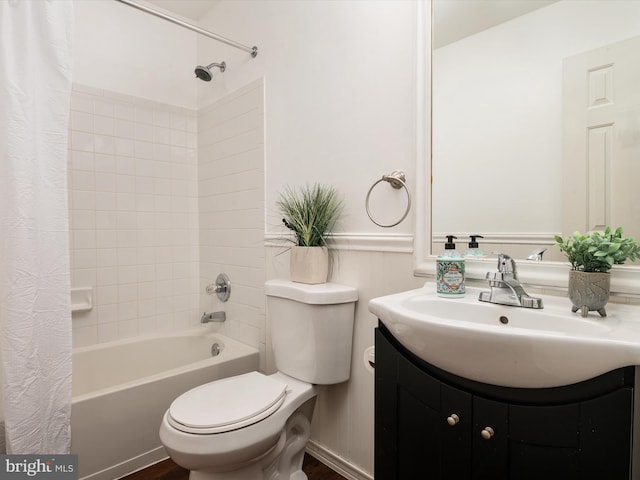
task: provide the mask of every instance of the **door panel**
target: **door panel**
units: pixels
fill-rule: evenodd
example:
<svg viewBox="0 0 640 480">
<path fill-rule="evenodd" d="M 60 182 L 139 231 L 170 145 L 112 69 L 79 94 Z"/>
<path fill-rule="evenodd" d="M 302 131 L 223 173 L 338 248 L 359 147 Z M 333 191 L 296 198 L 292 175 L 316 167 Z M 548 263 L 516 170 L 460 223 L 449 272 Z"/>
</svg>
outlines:
<svg viewBox="0 0 640 480">
<path fill-rule="evenodd" d="M 623 226 L 626 236 L 640 237 L 640 192 L 637 187 L 637 180 L 640 176 L 640 82 L 640 37 L 636 37 L 565 59 L 563 65 L 563 172 L 564 176 L 563 221 L 563 233 L 567 235 L 577 230 L 582 231 L 601 229 L 606 225 L 614 227 Z"/>
</svg>

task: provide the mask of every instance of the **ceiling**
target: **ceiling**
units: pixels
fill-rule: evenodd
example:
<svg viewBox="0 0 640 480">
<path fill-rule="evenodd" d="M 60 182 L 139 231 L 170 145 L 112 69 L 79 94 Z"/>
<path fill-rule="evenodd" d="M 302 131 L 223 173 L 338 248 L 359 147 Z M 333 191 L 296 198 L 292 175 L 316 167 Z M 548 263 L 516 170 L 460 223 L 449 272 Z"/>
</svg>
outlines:
<svg viewBox="0 0 640 480">
<path fill-rule="evenodd" d="M 434 49 L 491 27 L 550 4 L 559 0 L 433 0 L 433 8 L 434 14 L 433 21 Z M 152 7 L 158 8 L 187 19 L 197 21 L 220 0 L 135 0 L 141 3 L 145 3 Z"/>
<path fill-rule="evenodd" d="M 540 8 L 545 7 L 559 0 L 433 0 L 433 47 L 438 48 L 489 28 Z"/>
<path fill-rule="evenodd" d="M 146 3 L 153 7 L 156 7 L 174 14 L 193 20 L 197 20 L 201 17 L 220 0 L 146 0 L 146 2 L 139 2 L 142 3 Z"/>
</svg>

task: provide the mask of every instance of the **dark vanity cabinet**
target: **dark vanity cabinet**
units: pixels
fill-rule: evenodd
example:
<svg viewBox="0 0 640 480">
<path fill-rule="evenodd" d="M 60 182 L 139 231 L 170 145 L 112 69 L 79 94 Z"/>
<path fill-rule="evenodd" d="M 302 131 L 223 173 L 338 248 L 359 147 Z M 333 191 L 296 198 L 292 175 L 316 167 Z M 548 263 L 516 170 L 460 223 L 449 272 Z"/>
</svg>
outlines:
<svg viewBox="0 0 640 480">
<path fill-rule="evenodd" d="M 587 381 L 568 386 L 539 389 L 507 388 L 475 382 L 443 371 L 414 356 L 394 339 L 381 322 L 376 331 L 375 400 L 375 480 L 412 480 L 417 479 L 468 480 L 472 479 L 551 480 L 619 480 L 631 478 L 631 457 L 635 367 L 625 367 Z M 463 362 L 465 352 L 458 352 Z"/>
</svg>

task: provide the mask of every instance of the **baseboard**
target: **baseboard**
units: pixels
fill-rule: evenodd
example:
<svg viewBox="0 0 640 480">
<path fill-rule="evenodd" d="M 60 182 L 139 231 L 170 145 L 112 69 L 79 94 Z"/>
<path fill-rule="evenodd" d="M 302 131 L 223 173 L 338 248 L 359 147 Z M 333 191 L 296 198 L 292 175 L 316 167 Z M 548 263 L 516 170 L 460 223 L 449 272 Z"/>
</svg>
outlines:
<svg viewBox="0 0 640 480">
<path fill-rule="evenodd" d="M 84 476 L 79 480 L 110 480 L 117 479 L 152 465 L 168 457 L 164 447 L 161 446 L 150 451 L 130 459 L 126 461 L 97 472 Z"/>
<path fill-rule="evenodd" d="M 344 477 L 348 480 L 373 480 L 372 474 L 366 472 L 359 467 L 349 462 L 343 458 L 329 450 L 324 446 L 310 440 L 307 445 L 306 450 L 308 453 Z"/>
<path fill-rule="evenodd" d="M 134 458 L 101 471 L 85 476 L 80 480 L 110 480 L 128 475 L 136 471 L 141 470 L 168 458 L 166 452 L 162 446 L 158 448 Z M 306 449 L 308 453 L 348 480 L 373 480 L 373 476 L 350 462 L 329 450 L 324 446 L 309 440 Z"/>
</svg>

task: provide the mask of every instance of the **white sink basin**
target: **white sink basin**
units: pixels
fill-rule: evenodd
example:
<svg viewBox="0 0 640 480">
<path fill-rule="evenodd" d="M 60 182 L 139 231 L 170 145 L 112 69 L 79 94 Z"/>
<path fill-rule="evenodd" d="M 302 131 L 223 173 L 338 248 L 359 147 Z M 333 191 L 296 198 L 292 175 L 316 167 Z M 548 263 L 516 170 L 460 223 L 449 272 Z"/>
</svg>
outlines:
<svg viewBox="0 0 640 480">
<path fill-rule="evenodd" d="M 591 378 L 623 366 L 640 365 L 640 307 L 608 303 L 606 309 L 609 316 L 602 318 L 593 311 L 586 319 L 571 311 L 571 304 L 568 298 L 543 296 L 544 309 L 538 310 L 492 304 L 478 301 L 479 292 L 488 289 L 468 288 L 465 298 L 455 299 L 439 298 L 435 292 L 435 284 L 427 283 L 424 288 L 373 299 L 369 303 L 369 310 L 379 318 L 401 344 L 417 356 L 437 367 L 460 376 L 485 383 L 512 387 L 537 388 L 567 385 Z"/>
</svg>

